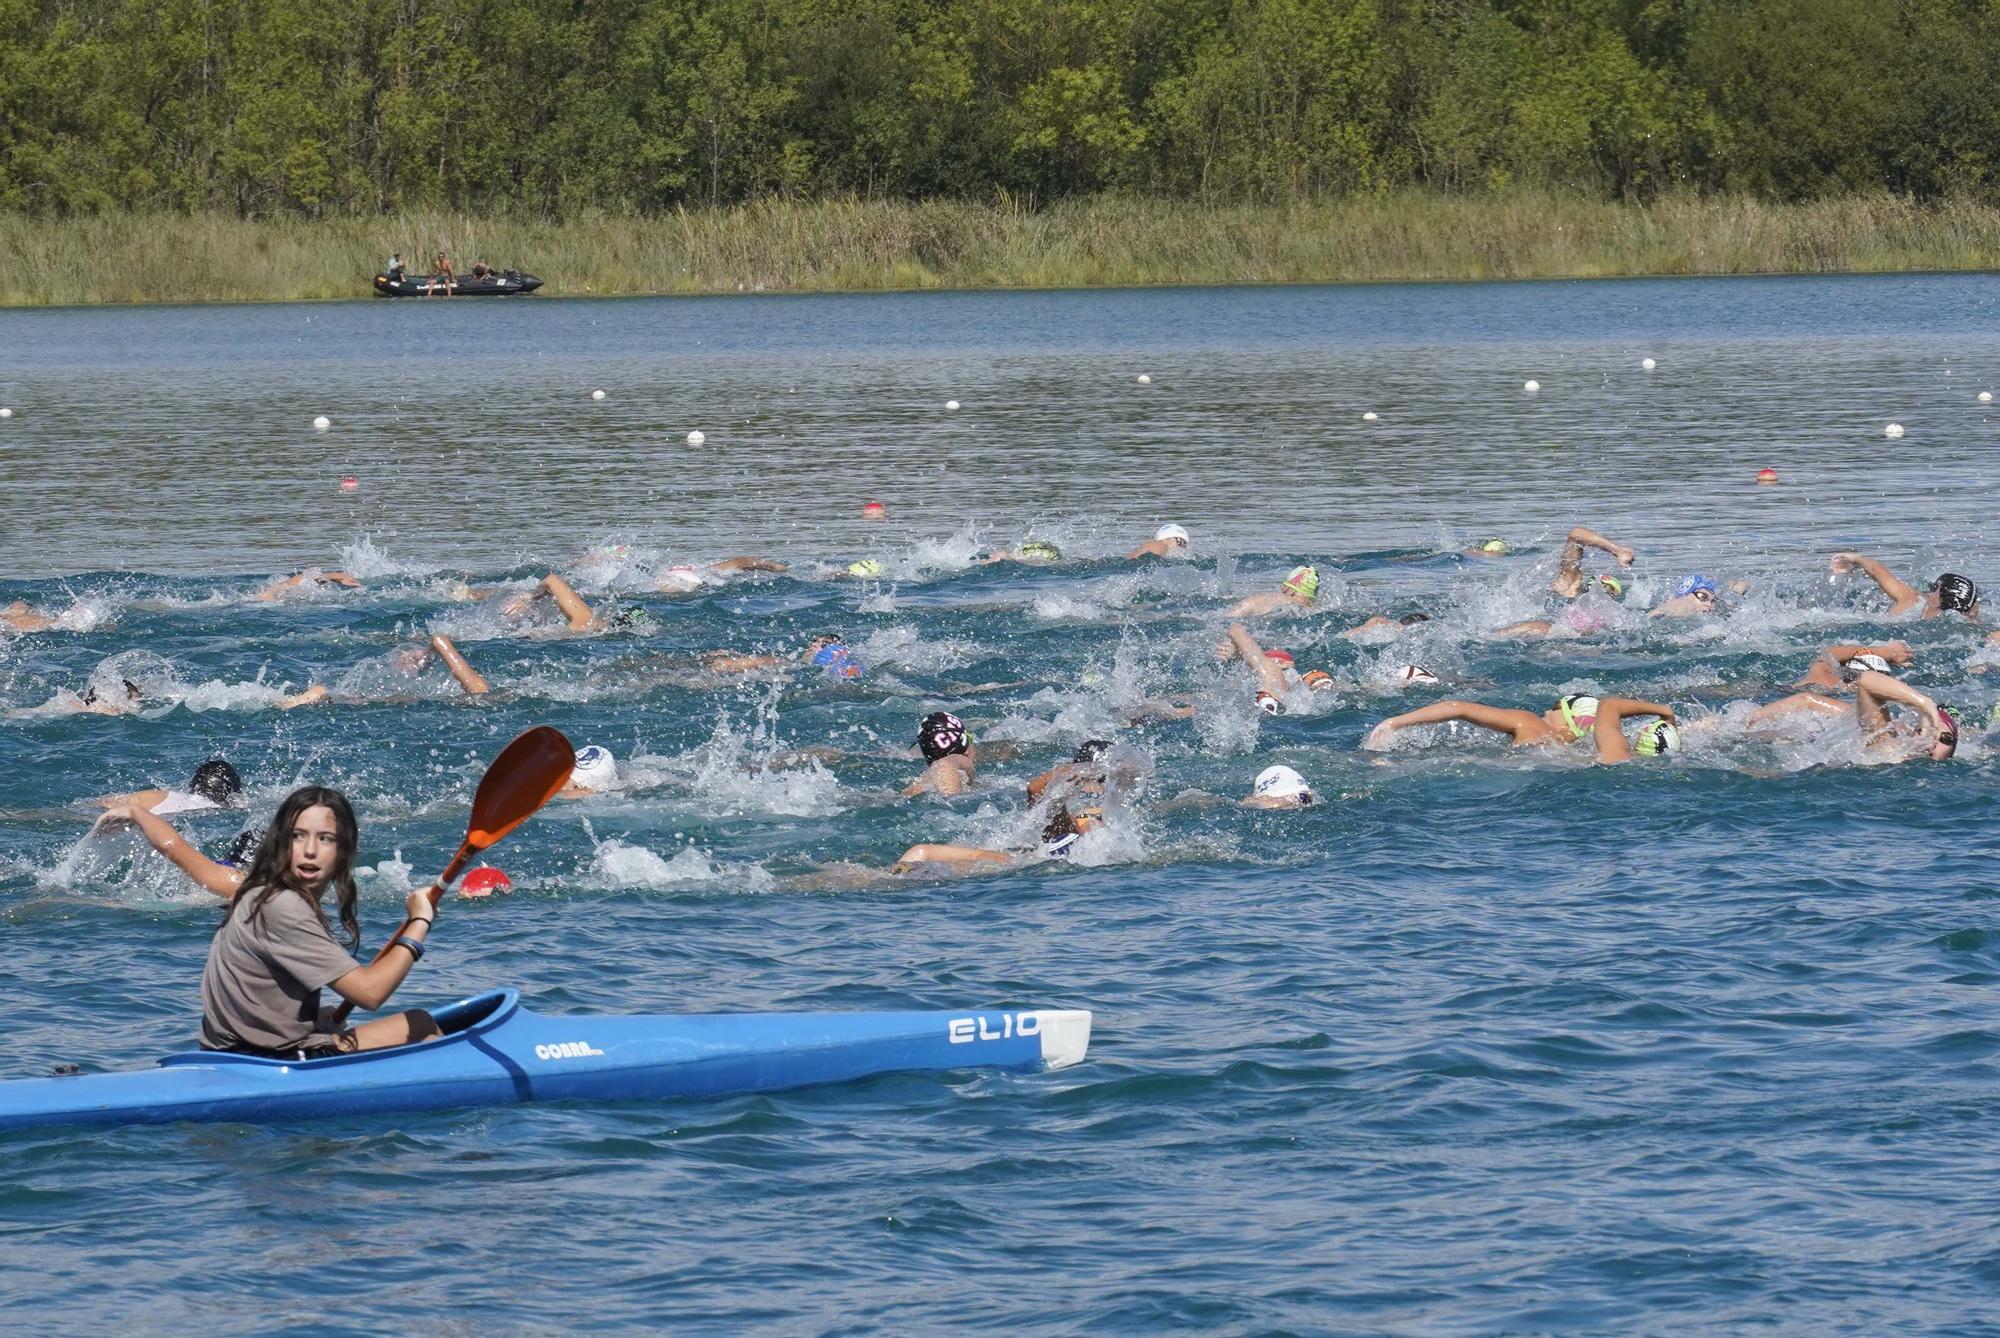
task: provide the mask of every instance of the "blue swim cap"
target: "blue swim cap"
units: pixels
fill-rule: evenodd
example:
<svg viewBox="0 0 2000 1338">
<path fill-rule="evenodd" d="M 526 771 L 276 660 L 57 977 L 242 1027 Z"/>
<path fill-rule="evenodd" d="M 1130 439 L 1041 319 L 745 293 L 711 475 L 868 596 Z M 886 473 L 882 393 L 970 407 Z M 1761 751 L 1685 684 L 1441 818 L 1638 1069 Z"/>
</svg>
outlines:
<svg viewBox="0 0 2000 1338">
<path fill-rule="evenodd" d="M 811 664 L 820 669 L 829 677 L 840 679 L 851 679 L 861 677 L 863 666 L 845 645 L 836 643 L 821 647 L 812 657 Z"/>
<path fill-rule="evenodd" d="M 1673 590 L 1673 597 L 1682 597 L 1699 592 L 1705 592 L 1713 596 L 1719 596 L 1719 588 L 1714 580 L 1705 575 L 1697 573 L 1684 578 Z"/>
</svg>

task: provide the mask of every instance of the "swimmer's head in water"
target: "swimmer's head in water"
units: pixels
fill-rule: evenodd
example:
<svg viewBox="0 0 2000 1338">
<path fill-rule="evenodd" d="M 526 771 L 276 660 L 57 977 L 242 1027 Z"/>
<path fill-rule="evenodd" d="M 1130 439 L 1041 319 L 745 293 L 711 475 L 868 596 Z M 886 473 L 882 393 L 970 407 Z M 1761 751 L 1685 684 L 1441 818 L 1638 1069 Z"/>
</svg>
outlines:
<svg viewBox="0 0 2000 1338">
<path fill-rule="evenodd" d="M 1970 615 L 1976 612 L 1979 601 L 1979 593 L 1977 587 L 1969 578 L 1953 573 L 1941 574 L 1929 587 L 1938 595 L 1940 610 L 1955 611 Z"/>
<path fill-rule="evenodd" d="M 1161 526 L 1156 532 L 1154 540 L 1168 542 L 1184 547 L 1191 543 L 1189 532 L 1179 524 L 1170 523 Z"/>
<path fill-rule="evenodd" d="M 142 700 L 144 694 L 140 685 L 129 679 L 120 679 L 126 701 L 131 702 Z M 97 703 L 100 699 L 94 686 L 88 686 L 81 700 L 87 705 Z"/>
<path fill-rule="evenodd" d="M 1572 738 L 1581 738 L 1593 729 L 1600 701 L 1594 696 L 1583 694 L 1568 694 L 1559 699 L 1556 710 L 1563 724 L 1569 731 Z"/>
<path fill-rule="evenodd" d="M 1280 764 L 1265 768 L 1257 777 L 1253 787 L 1253 794 L 1257 797 L 1292 800 L 1301 805 L 1310 805 L 1314 800 L 1313 791 L 1301 774 L 1291 767 Z"/>
<path fill-rule="evenodd" d="M 1276 716 L 1284 714 L 1285 708 L 1280 699 L 1267 691 L 1260 690 L 1255 695 L 1255 700 L 1258 710 L 1267 715 Z"/>
<path fill-rule="evenodd" d="M 1634 740 L 1633 747 L 1636 753 L 1643 756 L 1656 756 L 1680 750 L 1681 746 L 1681 737 L 1675 723 L 1664 720 L 1653 720 L 1640 729 Z"/>
<path fill-rule="evenodd" d="M 1712 599 L 1719 595 L 1719 588 L 1716 582 L 1705 574 L 1695 573 L 1683 578 L 1674 588 L 1671 596 L 1676 598 L 1700 594 L 1706 594 Z"/>
<path fill-rule="evenodd" d="M 1030 540 L 1019 547 L 1018 556 L 1024 559 L 1047 561 L 1056 561 L 1062 558 L 1062 552 L 1056 544 L 1043 540 Z"/>
<path fill-rule="evenodd" d="M 1267 648 L 1264 653 L 1267 659 L 1285 668 L 1292 668 L 1295 662 L 1292 653 L 1281 648 Z"/>
<path fill-rule="evenodd" d="M 862 664 L 843 643 L 833 642 L 821 645 L 812 654 L 810 663 L 829 677 L 843 680 L 859 678 L 863 671 Z"/>
<path fill-rule="evenodd" d="M 1479 552 L 1492 556 L 1505 556 L 1511 554 L 1511 547 L 1505 539 L 1495 538 L 1489 538 L 1479 545 Z"/>
<path fill-rule="evenodd" d="M 1041 834 L 1042 853 L 1048 858 L 1065 858 L 1069 856 L 1081 835 L 1090 830 L 1094 823 L 1091 814 L 1076 815 L 1070 812 L 1066 805 L 1059 803 L 1054 806 Z"/>
<path fill-rule="evenodd" d="M 1418 665 L 1406 664 L 1399 668 L 1396 675 L 1400 682 L 1409 684 L 1432 685 L 1439 683 L 1439 678 L 1432 672 Z"/>
<path fill-rule="evenodd" d="M 1958 715 L 1941 704 L 1938 708 L 1940 731 L 1930 753 L 1934 760 L 1947 760 L 1954 756 L 1959 739 Z"/>
<path fill-rule="evenodd" d="M 919 725 L 918 742 L 921 753 L 928 762 L 935 762 L 950 755 L 967 753 L 969 746 L 969 738 L 962 721 L 952 713 L 939 711 L 926 716 Z"/>
<path fill-rule="evenodd" d="M 1089 763 L 1102 760 L 1110 748 L 1110 742 L 1102 739 L 1090 739 L 1081 744 L 1076 751 L 1072 760 L 1077 763 Z"/>
<path fill-rule="evenodd" d="M 1315 669 L 1305 672 L 1301 677 L 1301 683 L 1310 690 L 1316 692 L 1332 692 L 1336 690 L 1335 681 L 1326 671 Z"/>
<path fill-rule="evenodd" d="M 1843 677 L 1850 681 L 1858 677 L 1860 673 L 1868 671 L 1884 673 L 1893 673 L 1893 668 L 1889 662 L 1881 656 L 1865 652 L 1853 656 L 1844 663 L 1843 670 Z"/>
<path fill-rule="evenodd" d="M 1401 626 L 1410 626 L 1431 620 L 1431 615 L 1420 611 L 1414 611 L 1401 616 L 1398 620 Z"/>
<path fill-rule="evenodd" d="M 872 558 L 865 558 L 849 564 L 845 571 L 851 576 L 865 578 L 873 578 L 885 575 L 888 568 L 880 561 Z"/>
<path fill-rule="evenodd" d="M 190 786 L 192 793 L 220 805 L 228 805 L 243 794 L 243 786 L 240 776 L 232 765 L 224 759 L 217 757 L 203 762 L 194 771 Z"/>
<path fill-rule="evenodd" d="M 659 583 L 662 590 L 673 593 L 691 593 L 701 589 L 705 583 L 698 569 L 687 564 L 675 564 L 661 574 Z"/>
<path fill-rule="evenodd" d="M 243 868 L 250 862 L 263 838 L 263 828 L 244 828 L 235 836 L 224 854 L 217 862 L 228 868 Z"/>
<path fill-rule="evenodd" d="M 1313 603 L 1316 599 L 1319 587 L 1319 576 L 1315 567 L 1308 565 L 1301 565 L 1290 572 L 1282 586 L 1283 591 L 1294 596 L 1307 603 Z"/>
<path fill-rule="evenodd" d="M 1596 578 L 1598 588 L 1608 597 L 1617 601 L 1622 601 L 1626 592 L 1624 583 L 1617 578 L 1607 574 L 1599 574 Z"/>
<path fill-rule="evenodd" d="M 609 788 L 617 783 L 618 774 L 614 756 L 607 748 L 592 744 L 575 751 L 571 783 L 579 788 L 594 790 Z"/>
<path fill-rule="evenodd" d="M 608 618 L 608 625 L 612 628 L 620 630 L 643 630 L 651 626 L 653 620 L 648 610 L 641 606 L 632 605 L 616 608 Z"/>
</svg>

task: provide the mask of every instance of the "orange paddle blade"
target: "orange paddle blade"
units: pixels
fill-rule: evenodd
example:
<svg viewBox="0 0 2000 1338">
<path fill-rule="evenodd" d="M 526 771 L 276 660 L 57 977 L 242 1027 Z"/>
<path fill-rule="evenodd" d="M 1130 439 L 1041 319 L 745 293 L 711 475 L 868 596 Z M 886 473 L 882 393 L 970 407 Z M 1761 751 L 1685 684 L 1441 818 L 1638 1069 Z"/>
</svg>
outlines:
<svg viewBox="0 0 2000 1338">
<path fill-rule="evenodd" d="M 573 769 L 575 753 L 570 741 L 556 728 L 540 725 L 521 734 L 491 763 L 476 792 L 465 844 L 482 851 L 516 828 L 566 785 Z"/>
</svg>

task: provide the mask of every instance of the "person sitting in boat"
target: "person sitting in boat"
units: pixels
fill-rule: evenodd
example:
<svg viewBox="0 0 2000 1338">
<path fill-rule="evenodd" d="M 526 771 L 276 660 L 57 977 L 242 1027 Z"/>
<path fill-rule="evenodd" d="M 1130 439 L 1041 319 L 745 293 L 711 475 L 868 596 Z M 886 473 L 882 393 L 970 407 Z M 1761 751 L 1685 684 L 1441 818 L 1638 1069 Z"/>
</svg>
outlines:
<svg viewBox="0 0 2000 1338">
<path fill-rule="evenodd" d="M 399 254 L 391 252 L 386 270 L 386 277 L 393 281 L 400 281 L 403 277 L 404 266 Z"/>
<path fill-rule="evenodd" d="M 329 986 L 352 1005 L 372 1010 L 385 1003 L 423 954 L 436 913 L 425 888 L 412 891 L 406 899 L 406 918 L 380 958 L 364 967 L 350 955 L 360 942 L 353 866 L 359 831 L 350 803 L 338 790 L 308 785 L 293 792 L 280 805 L 211 944 L 201 984 L 202 1014 L 201 1048 L 302 1061 L 435 1039 L 442 1033 L 430 1013 L 414 1009 L 346 1028 L 322 1004 L 322 991 Z M 334 936 L 321 902 L 332 891 L 345 943 Z"/>
<path fill-rule="evenodd" d="M 456 274 L 444 251 L 440 250 L 436 255 L 430 284 L 434 290 L 440 290 L 444 296 L 450 296 L 457 279 Z"/>
<path fill-rule="evenodd" d="M 492 272 L 484 261 L 477 261 L 472 268 L 471 273 L 472 278 L 483 280 L 492 276 Z"/>
</svg>

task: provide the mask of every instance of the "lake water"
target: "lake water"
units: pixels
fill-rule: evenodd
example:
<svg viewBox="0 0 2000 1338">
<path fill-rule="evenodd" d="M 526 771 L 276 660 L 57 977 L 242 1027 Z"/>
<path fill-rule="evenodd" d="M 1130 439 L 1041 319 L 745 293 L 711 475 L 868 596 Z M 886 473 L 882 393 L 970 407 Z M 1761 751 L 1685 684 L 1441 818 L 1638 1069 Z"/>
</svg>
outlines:
<svg viewBox="0 0 2000 1338">
<path fill-rule="evenodd" d="M 449 903 L 399 1005 L 513 983 L 543 1012 L 1082 1006 L 1097 1014 L 1090 1059 L 1058 1074 L 945 1073 L 697 1103 L 541 1106 L 288 1124 L 0 1134 L 0 1314 L 34 1330 L 201 1328 L 214 1334 L 401 1329 L 1624 1331 L 1759 1325 L 1872 1332 L 1972 1324 L 2000 1280 L 1991 1113 L 2000 1072 L 2000 936 L 1992 878 L 1994 648 L 1962 620 L 1900 621 L 1864 577 L 1830 577 L 1830 553 L 1863 550 L 1921 586 L 1944 569 L 2000 582 L 1993 504 L 1999 472 L 2000 284 L 1984 276 L 392 304 L 0 312 L 0 592 L 58 618 L 58 630 L 0 637 L 1 1078 L 134 1066 L 190 1044 L 216 904 L 126 837 L 85 835 L 94 795 L 175 782 L 217 752 L 242 770 L 254 821 L 305 780 L 340 785 L 361 813 L 365 942 L 457 844 L 483 761 L 537 722 L 617 754 L 621 789 L 553 807 L 495 851 L 514 895 Z M 1951 763 L 1869 766 L 1850 724 L 1768 739 L 1743 727 L 1830 643 L 1907 639 L 1912 683 L 1972 718 Z M 1687 748 L 1614 769 L 1444 726 L 1362 750 L 1375 721 L 1445 696 L 1531 708 L 1586 688 L 1673 703 Z M 1031 848 L 1042 819 L 1021 785 L 1092 736 L 1128 746 L 1145 779 L 1115 794 L 1075 857 L 957 878 L 886 872 L 912 842 Z M 1314 611 L 1254 627 L 1338 684 L 1262 718 L 1243 669 L 1215 661 L 1225 606 L 1308 561 L 1323 577 Z M 1576 523 L 1636 548 L 1628 597 L 1593 637 L 1501 643 L 1485 630 L 1544 612 L 1557 547 Z M 583 637 L 464 598 L 460 585 L 521 589 L 551 569 L 647 623 Z M 958 711 L 990 752 L 971 795 L 901 800 L 918 718 Z M 861 680 L 711 674 L 704 651 L 794 650 L 836 629 L 868 664 Z M 476 702 L 396 650 L 446 631 L 499 690 Z M 1715 619 L 1654 622 L 1643 614 L 1692 571 L 1744 584 Z M 790 565 L 671 598 L 659 574 L 739 553 Z M 1292 813 L 1236 805 L 1273 762 L 1301 770 L 1322 802 Z M 256 602 L 264 582 L 302 567 L 346 569 L 366 584 Z M 1168 520 L 1193 532 L 1192 561 L 1128 563 L 1121 555 Z M 1373 612 L 1433 615 L 1386 644 L 1337 635 Z M 1061 545 L 1061 563 L 980 565 L 980 552 L 1038 537 Z M 144 689 L 127 717 L 62 712 L 78 691 Z M 247 816 L 176 819 L 214 851 Z M 1149 699 L 1192 702 L 1192 720 L 1130 723 Z M 317 681 L 332 700 L 286 712 L 278 698 Z M 1458 556 L 1491 535 L 1515 549 L 1498 562 Z M 1443 682 L 1398 690 L 1411 662 Z"/>
</svg>

